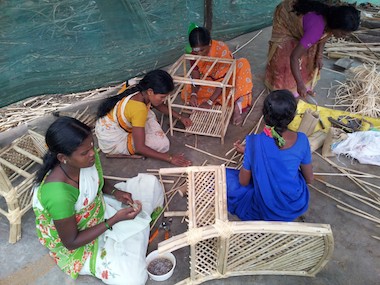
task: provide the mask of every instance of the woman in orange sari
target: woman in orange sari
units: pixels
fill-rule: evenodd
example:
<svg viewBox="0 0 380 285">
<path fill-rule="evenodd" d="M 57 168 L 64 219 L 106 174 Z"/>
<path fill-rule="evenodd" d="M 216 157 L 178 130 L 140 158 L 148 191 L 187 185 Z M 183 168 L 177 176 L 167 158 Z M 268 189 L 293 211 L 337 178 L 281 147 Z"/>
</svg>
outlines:
<svg viewBox="0 0 380 285">
<path fill-rule="evenodd" d="M 306 95 L 314 95 L 313 90 L 317 81 L 322 65 L 322 58 L 324 45 L 331 36 L 342 37 L 358 29 L 360 18 L 360 12 L 352 5 L 330 6 L 317 1 L 301 0 L 285 0 L 277 6 L 274 14 L 273 21 L 272 36 L 269 42 L 269 49 L 265 79 L 265 85 L 271 90 L 288 89 L 296 96 L 306 97 Z"/>
<path fill-rule="evenodd" d="M 246 58 L 237 59 L 236 70 L 236 74 L 235 93 L 234 97 L 235 107 L 233 117 L 233 123 L 238 126 L 242 123 L 244 114 L 248 111 L 252 100 L 252 89 L 253 85 L 250 64 Z M 209 31 L 203 27 L 196 27 L 189 33 L 189 42 L 192 49 L 192 54 L 203 56 L 222 58 L 234 59 L 227 45 L 220 41 L 212 40 Z M 187 85 L 182 92 L 182 99 L 186 96 L 190 96 L 190 105 L 205 108 L 210 108 L 215 104 L 221 104 L 222 100 L 221 97 L 222 89 L 208 86 L 199 86 Z M 207 80 L 217 81 L 222 82 L 230 66 L 229 64 L 217 63 L 208 75 Z M 204 62 L 200 61 L 197 66 L 193 71 L 191 75 L 193 79 L 198 79 L 202 78 L 202 74 L 206 74 L 210 68 L 212 64 L 211 62 Z"/>
</svg>

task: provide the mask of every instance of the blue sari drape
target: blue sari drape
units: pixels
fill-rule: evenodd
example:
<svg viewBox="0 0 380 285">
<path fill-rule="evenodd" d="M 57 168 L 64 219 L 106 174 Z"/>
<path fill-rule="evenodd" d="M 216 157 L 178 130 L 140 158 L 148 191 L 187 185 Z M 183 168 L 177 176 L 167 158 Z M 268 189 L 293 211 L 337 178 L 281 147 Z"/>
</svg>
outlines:
<svg viewBox="0 0 380 285">
<path fill-rule="evenodd" d="M 308 208 L 309 194 L 306 182 L 299 169 L 300 164 L 304 164 L 311 163 L 311 157 L 309 144 L 307 138 L 304 134 L 298 133 L 298 137 L 296 142 L 291 148 L 282 150 L 278 148 L 273 139 L 263 134 L 247 136 L 245 155 L 243 167 L 251 171 L 253 179 L 248 186 L 241 186 L 239 182 L 239 170 L 227 169 L 226 173 L 227 183 L 227 194 L 228 208 L 229 212 L 236 215 L 242 220 L 262 220 L 285 221 L 292 221 L 305 212 Z"/>
</svg>

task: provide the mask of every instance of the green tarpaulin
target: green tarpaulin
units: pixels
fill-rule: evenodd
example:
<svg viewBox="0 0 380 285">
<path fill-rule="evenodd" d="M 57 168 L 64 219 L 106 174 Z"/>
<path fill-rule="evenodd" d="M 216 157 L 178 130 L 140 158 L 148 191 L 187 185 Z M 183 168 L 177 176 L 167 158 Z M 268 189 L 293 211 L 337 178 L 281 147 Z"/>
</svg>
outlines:
<svg viewBox="0 0 380 285">
<path fill-rule="evenodd" d="M 204 18 L 204 0 L 102 0 L 2 0 L 0 6 L 0 107 L 33 96 L 45 94 L 64 94 L 89 90 L 121 82 L 150 70 L 168 65 L 173 62 L 183 53 L 187 38 L 187 28 L 192 21 L 202 26 Z M 213 0 L 213 37 L 224 40 L 270 25 L 274 8 L 280 1 L 240 0 Z"/>
</svg>

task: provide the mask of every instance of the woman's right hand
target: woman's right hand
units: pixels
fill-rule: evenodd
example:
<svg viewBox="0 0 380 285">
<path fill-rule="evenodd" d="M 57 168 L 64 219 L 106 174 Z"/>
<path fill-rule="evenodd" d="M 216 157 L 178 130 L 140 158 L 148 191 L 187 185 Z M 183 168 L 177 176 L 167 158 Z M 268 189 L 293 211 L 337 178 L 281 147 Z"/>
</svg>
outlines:
<svg viewBox="0 0 380 285">
<path fill-rule="evenodd" d="M 192 162 L 184 157 L 184 154 L 175 154 L 170 156 L 172 157 L 171 158 L 170 163 L 174 165 L 184 167 L 191 166 L 192 164 Z"/>
<path fill-rule="evenodd" d="M 306 98 L 306 97 L 308 93 L 307 89 L 303 83 L 301 84 L 297 84 L 297 91 L 300 97 L 305 98 Z"/>
</svg>

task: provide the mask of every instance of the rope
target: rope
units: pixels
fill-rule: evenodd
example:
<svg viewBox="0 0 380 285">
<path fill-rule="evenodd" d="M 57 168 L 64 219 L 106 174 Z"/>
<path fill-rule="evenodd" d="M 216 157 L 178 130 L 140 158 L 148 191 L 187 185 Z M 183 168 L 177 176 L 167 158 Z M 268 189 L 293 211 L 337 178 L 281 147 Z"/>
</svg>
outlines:
<svg viewBox="0 0 380 285">
<path fill-rule="evenodd" d="M 198 243 L 198 242 L 202 240 L 203 234 L 203 229 L 201 228 L 192 228 L 194 229 L 189 229 L 189 231 L 187 233 L 187 243 L 190 245 L 194 245 Z"/>
<path fill-rule="evenodd" d="M 17 193 L 14 187 L 10 191 L 6 192 L 0 192 L 0 195 L 2 195 L 6 201 L 7 204 L 16 204 L 18 202 L 17 197 Z"/>
<path fill-rule="evenodd" d="M 215 224 L 213 225 L 215 229 L 216 229 L 219 234 L 220 237 L 228 239 L 234 233 L 230 223 L 228 221 L 226 222 L 219 219 L 216 219 Z"/>
<path fill-rule="evenodd" d="M 6 216 L 8 219 L 10 224 L 21 224 L 21 212 L 19 207 L 15 208 L 17 209 L 12 210 L 8 210 L 8 214 Z"/>
</svg>

